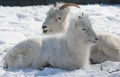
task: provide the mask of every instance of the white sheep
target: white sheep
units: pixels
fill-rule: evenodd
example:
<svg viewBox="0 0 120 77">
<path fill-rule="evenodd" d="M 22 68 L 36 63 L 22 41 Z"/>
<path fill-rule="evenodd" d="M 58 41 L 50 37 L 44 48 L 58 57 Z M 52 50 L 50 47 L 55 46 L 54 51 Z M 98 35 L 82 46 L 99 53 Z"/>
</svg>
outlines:
<svg viewBox="0 0 120 77">
<path fill-rule="evenodd" d="M 64 32 L 65 27 L 64 24 L 65 26 L 67 21 L 66 20 L 69 12 L 70 12 L 69 8 L 66 7 L 73 6 L 74 7 L 81 8 L 77 5 L 72 3 L 68 3 L 64 5 L 66 6 L 61 6 L 65 3 L 55 3 L 53 7 L 48 11 L 46 20 L 44 21 L 50 21 L 48 22 L 44 22 L 42 27 L 44 30 L 42 31 L 46 32 L 46 30 L 48 30 L 46 34 L 54 34 Z M 80 9 L 75 9 L 75 11 L 72 13 L 74 14 L 78 12 L 76 10 L 78 10 Z M 49 26 L 46 25 L 49 24 Z"/>
<path fill-rule="evenodd" d="M 91 54 L 91 58 L 90 56 L 92 63 L 100 63 L 108 60 L 113 61 L 119 61 L 120 63 L 120 37 L 117 36 L 117 35 L 105 32 L 101 32 L 100 30 L 100 32 L 96 31 L 99 39 L 95 46 L 92 47 Z"/>
<path fill-rule="evenodd" d="M 120 39 L 119 37 L 115 35 L 110 33 L 106 33 L 101 31 L 95 31 L 97 34 L 99 38 L 99 40 L 96 45 L 92 47 L 91 57 L 91 61 L 94 63 L 100 63 L 107 60 L 118 61 L 120 61 Z M 63 33 L 64 31 L 65 28 L 66 30 L 66 26 L 64 24 L 66 23 L 66 19 L 68 15 L 71 15 L 75 13 L 73 12 L 77 12 L 81 13 L 81 11 L 80 7 L 76 4 L 66 3 L 67 4 L 62 3 L 58 3 L 56 4 L 49 10 L 46 21 L 44 22 L 43 27 L 42 26 L 44 32 L 48 34 L 52 34 Z M 86 19 L 87 20 L 83 20 L 87 23 L 89 22 L 87 16 Z M 58 17 L 62 20 L 56 21 L 56 20 L 57 16 Z M 64 6 L 64 10 L 65 11 L 61 10 L 61 7 L 63 8 Z M 82 24 L 81 22 L 80 24 Z M 47 25 L 48 24 L 50 25 Z"/>
<path fill-rule="evenodd" d="M 39 38 L 24 40 L 26 41 L 21 42 L 12 48 L 8 50 L 7 49 L 7 53 L 4 58 L 4 67 L 16 67 L 20 68 L 32 66 L 32 67 L 37 68 L 43 69 L 46 65 L 50 65 L 53 67 L 65 69 L 70 70 L 72 70 L 87 67 L 89 66 L 89 59 L 91 46 L 92 46 L 96 43 L 97 39 L 97 37 L 92 28 L 89 22 L 83 21 L 85 20 L 87 16 L 80 13 L 78 14 L 74 14 L 73 16 L 75 17 L 70 16 L 66 18 L 67 22 L 63 25 L 67 27 L 66 28 L 64 33 L 60 35 L 42 36 Z M 56 18 L 56 21 L 61 21 L 61 17 L 60 19 L 58 15 L 58 18 Z M 42 32 L 46 33 L 49 31 L 45 30 Z M 61 9 L 62 11 L 66 10 L 66 12 L 69 11 L 65 9 Z M 50 23 L 52 24 L 45 24 L 47 25 L 51 25 L 55 23 Z M 52 13 L 53 12 L 54 14 L 54 11 L 50 12 Z"/>
</svg>

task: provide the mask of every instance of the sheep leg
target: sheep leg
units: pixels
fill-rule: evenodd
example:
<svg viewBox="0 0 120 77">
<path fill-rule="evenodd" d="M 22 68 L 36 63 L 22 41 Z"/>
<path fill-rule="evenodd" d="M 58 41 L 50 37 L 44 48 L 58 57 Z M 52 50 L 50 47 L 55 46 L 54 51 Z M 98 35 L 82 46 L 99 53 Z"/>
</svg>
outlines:
<svg viewBox="0 0 120 77">
<path fill-rule="evenodd" d="M 33 68 L 37 68 L 38 69 L 43 70 L 44 68 L 47 64 L 47 62 L 41 57 L 40 56 L 36 57 L 36 58 L 33 62 L 32 64 Z"/>
</svg>

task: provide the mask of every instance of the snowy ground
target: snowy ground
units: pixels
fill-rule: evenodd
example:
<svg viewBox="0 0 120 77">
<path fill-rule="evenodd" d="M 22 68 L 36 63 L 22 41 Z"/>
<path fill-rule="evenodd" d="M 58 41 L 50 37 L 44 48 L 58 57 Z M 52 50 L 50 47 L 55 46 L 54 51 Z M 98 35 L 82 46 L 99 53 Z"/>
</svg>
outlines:
<svg viewBox="0 0 120 77">
<path fill-rule="evenodd" d="M 2 59 L 3 55 L 7 52 L 4 52 L 5 49 L 10 47 L 23 40 L 33 36 L 40 35 L 41 35 L 41 26 L 45 19 L 47 11 L 48 11 L 51 6 L 50 5 L 48 6 L 39 6 L 21 7 L 6 7 L 0 6 L 0 77 L 45 77 L 43 76 L 48 77 L 120 77 L 120 62 L 112 62 L 108 61 L 101 64 L 93 65 L 90 66 L 92 67 L 85 69 L 81 69 L 73 71 L 68 71 L 59 69 L 51 68 L 45 68 L 45 69 L 41 71 L 36 69 L 30 68 L 18 69 L 12 68 L 6 69 L 6 70 L 2 68 Z M 81 5 L 81 7 L 85 12 L 89 14 L 92 24 L 94 29 L 98 29 L 104 31 L 113 33 L 118 35 L 119 37 L 120 35 L 120 5 Z"/>
</svg>

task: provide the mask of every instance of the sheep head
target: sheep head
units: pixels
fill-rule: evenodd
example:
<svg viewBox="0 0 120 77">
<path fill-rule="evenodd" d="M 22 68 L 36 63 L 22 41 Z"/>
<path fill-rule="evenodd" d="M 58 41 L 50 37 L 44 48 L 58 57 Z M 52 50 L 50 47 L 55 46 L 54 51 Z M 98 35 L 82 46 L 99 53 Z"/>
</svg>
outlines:
<svg viewBox="0 0 120 77">
<path fill-rule="evenodd" d="M 66 37 L 70 36 L 76 40 L 72 41 L 75 42 L 77 45 L 77 43 L 82 44 L 80 43 L 95 45 L 98 39 L 98 38 L 91 25 L 90 20 L 86 14 L 82 13 L 79 13 L 79 12 L 75 14 L 70 17 L 69 18 L 69 24 L 67 28 L 67 33 L 70 33 L 68 34 L 70 35 L 66 34 L 69 35 Z M 76 39 L 77 38 L 79 39 Z"/>
<path fill-rule="evenodd" d="M 71 3 L 64 3 L 66 4 L 62 3 L 55 3 L 53 7 L 48 11 L 46 20 L 45 21 L 43 24 L 42 29 L 43 29 L 43 33 L 47 34 L 51 34 L 63 32 L 64 30 L 65 25 L 66 23 L 66 19 L 69 12 L 69 8 L 67 8 L 72 6 L 75 7 L 80 8 L 77 4 Z"/>
</svg>

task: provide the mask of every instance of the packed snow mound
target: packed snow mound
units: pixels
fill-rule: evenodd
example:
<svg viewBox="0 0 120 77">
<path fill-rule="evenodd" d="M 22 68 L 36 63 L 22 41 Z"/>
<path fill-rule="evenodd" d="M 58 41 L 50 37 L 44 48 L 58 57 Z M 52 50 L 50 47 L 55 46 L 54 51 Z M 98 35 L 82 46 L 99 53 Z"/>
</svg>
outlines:
<svg viewBox="0 0 120 77">
<path fill-rule="evenodd" d="M 26 39 L 30 37 L 37 36 L 41 35 L 41 28 L 42 24 L 44 21 L 45 20 L 47 11 L 51 8 L 51 5 L 46 5 L 48 6 L 36 6 L 18 7 L 8 7 L 0 6 L 0 77 L 120 77 L 120 62 L 116 62 L 108 61 L 105 62 L 100 64 L 92 65 L 88 68 L 82 69 L 82 68 L 77 70 L 71 71 L 64 70 L 56 68 L 45 68 L 44 70 L 40 70 L 32 68 L 21 68 L 23 69 L 17 68 L 13 68 L 3 69 L 2 64 L 3 63 L 2 59 L 6 52 L 5 50 L 10 47 L 13 46 L 19 42 Z M 80 6 L 83 11 L 89 15 L 92 25 L 95 30 L 101 30 L 105 32 L 110 32 L 120 36 L 120 5 L 80 5 Z"/>
<path fill-rule="evenodd" d="M 31 68 L 27 68 L 21 69 L 15 68 L 3 69 L 1 66 L 0 71 L 0 77 L 45 77 L 43 76 L 48 77 L 119 77 L 120 75 L 120 62 L 114 62 L 108 61 L 106 62 L 105 62 L 101 64 L 91 65 L 89 68 L 76 70 L 72 71 L 70 71 L 54 68 L 46 68 L 43 70 L 42 71 L 40 70 L 35 69 Z"/>
</svg>

